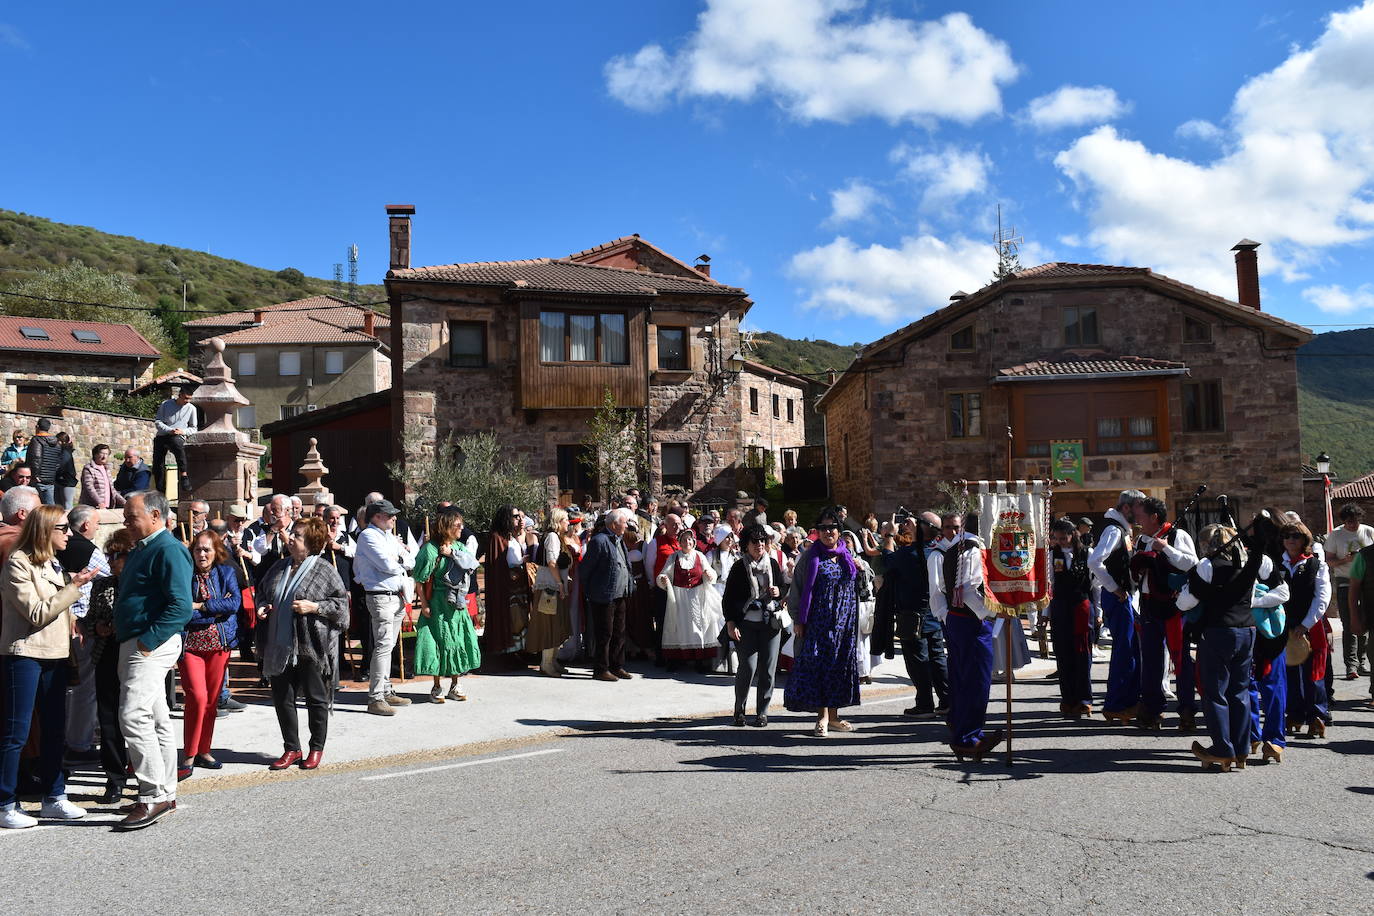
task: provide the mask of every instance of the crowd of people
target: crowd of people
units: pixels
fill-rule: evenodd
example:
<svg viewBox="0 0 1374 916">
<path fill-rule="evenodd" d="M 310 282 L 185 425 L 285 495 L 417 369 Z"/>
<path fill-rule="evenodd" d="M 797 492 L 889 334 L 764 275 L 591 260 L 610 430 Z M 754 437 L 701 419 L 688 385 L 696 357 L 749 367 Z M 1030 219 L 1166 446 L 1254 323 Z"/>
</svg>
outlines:
<svg viewBox="0 0 1374 916">
<path fill-rule="evenodd" d="M 356 511 L 277 493 L 257 508 L 237 504 L 215 519 L 203 499 L 183 498 L 180 521 L 159 489 L 120 490 L 99 447 L 81 487 L 123 509 L 124 526 L 96 546 L 99 513 L 86 501 L 64 508 L 60 492 L 17 482 L 0 499 L 0 696 L 0 827 L 37 824 L 19 805 L 20 791 L 42 795 L 38 818 L 72 821 L 85 813 L 65 796 L 65 764 L 98 760 L 107 780 L 101 803 L 120 804 L 132 775 L 137 789 L 117 829 L 139 830 L 175 812 L 178 782 L 221 765 L 213 753 L 216 720 L 246 706 L 229 694 L 231 653 L 252 664 L 275 709 L 284 749 L 268 769 L 315 769 L 322 764 L 333 706 L 346 667 L 368 680 L 367 713 L 390 718 L 413 702 L 392 684 L 403 629 L 414 628 L 411 666 L 434 704 L 467 700 L 463 677 L 479 668 L 560 678 L 583 666 L 598 683 L 632 681 L 628 660 L 734 678 L 733 726 L 767 726 L 778 670 L 787 670 L 783 706 L 809 716 L 814 737 L 855 730 L 841 711 L 855 706 L 875 664 L 900 652 L 916 695 L 907 717 L 946 720 L 953 754 L 978 761 L 1005 737 L 986 723 L 990 686 L 1000 667 L 1020 668 L 1030 656 L 1021 619 L 996 615 L 984 598 L 982 542 L 960 514 L 928 512 L 853 522 L 844 506 L 829 506 L 805 529 L 791 510 L 772 523 L 767 503 L 698 512 L 681 496 L 658 501 L 631 489 L 599 513 L 552 505 L 537 519 L 513 504 L 499 508 L 479 535 L 456 504 L 440 503 L 417 520 L 376 492 Z M 1201 710 L 1209 743 L 1191 745 L 1202 765 L 1228 770 L 1256 755 L 1278 763 L 1291 735 L 1325 736 L 1335 675 L 1327 610 L 1334 596 L 1342 613 L 1348 678 L 1369 676 L 1363 621 L 1374 597 L 1374 532 L 1349 505 L 1322 551 L 1296 514 L 1265 510 L 1240 532 L 1233 524 L 1209 524 L 1194 537 L 1169 518 L 1164 502 L 1127 489 L 1094 539 L 1090 520 L 1055 519 L 1050 527 L 1051 601 L 1026 623 L 1053 648 L 1062 715 L 1075 720 L 1093 713 L 1093 651 L 1103 629 L 1112 636 L 1105 691 L 1098 707 L 1106 720 L 1159 731 L 1172 702 L 1179 732 L 1192 733 Z M 177 680 L 183 697 L 180 735 L 173 726 Z M 306 708 L 308 742 L 299 736 L 298 699 Z"/>
</svg>

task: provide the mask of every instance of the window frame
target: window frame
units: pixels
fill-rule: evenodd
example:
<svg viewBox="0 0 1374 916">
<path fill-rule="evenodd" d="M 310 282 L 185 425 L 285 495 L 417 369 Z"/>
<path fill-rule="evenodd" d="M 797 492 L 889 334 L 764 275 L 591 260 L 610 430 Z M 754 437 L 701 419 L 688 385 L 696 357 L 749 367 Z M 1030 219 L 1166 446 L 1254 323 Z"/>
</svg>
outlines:
<svg viewBox="0 0 1374 916">
<path fill-rule="evenodd" d="M 258 427 L 256 416 L 256 405 L 248 404 L 249 405 L 238 406 L 235 410 L 235 423 L 238 428 L 245 429 L 253 429 Z M 243 417 L 245 412 L 249 414 L 250 422 L 245 423 Z"/>
<path fill-rule="evenodd" d="M 345 369 L 344 358 L 344 351 L 339 351 L 327 350 L 324 355 L 323 374 L 327 376 L 335 376 L 342 375 Z M 337 357 L 338 371 L 330 371 L 331 361 L 332 357 Z"/>
<path fill-rule="evenodd" d="M 488 346 L 488 322 L 479 320 L 454 319 L 448 321 L 448 333 L 449 337 L 448 350 L 445 363 L 448 368 L 461 369 L 486 369 L 489 363 Z M 479 359 L 481 363 L 472 365 L 455 363 L 454 344 L 457 336 L 454 331 L 460 328 L 472 328 L 478 330 L 480 336 L 481 346 Z"/>
<path fill-rule="evenodd" d="M 1061 306 L 1061 318 L 1060 325 L 1062 342 L 1064 347 L 1096 347 L 1101 346 L 1102 337 L 1100 320 L 1097 306 Z M 1083 339 L 1083 312 L 1092 312 L 1094 339 L 1089 341 Z M 1073 327 L 1079 340 L 1073 341 L 1069 340 L 1069 322 L 1068 318 L 1070 311 L 1074 313 Z"/>
<path fill-rule="evenodd" d="M 256 376 L 256 351 L 241 351 L 236 354 L 236 372 L 235 374 L 237 378 L 252 377 Z M 244 362 L 246 358 L 251 365 L 251 370 L 244 370 Z"/>
<path fill-rule="evenodd" d="M 1182 343 L 1187 344 L 1208 344 L 1214 341 L 1213 327 L 1212 323 L 1191 314 L 1185 313 L 1182 316 Z M 1189 331 L 1190 327 L 1202 329 L 1206 336 L 1190 336 Z"/>
<path fill-rule="evenodd" d="M 771 401 L 772 419 L 781 419 L 781 397 L 779 393 L 775 392 L 771 394 Z"/>
<path fill-rule="evenodd" d="M 791 424 L 795 423 L 795 398 L 788 397 L 787 402 L 787 423 Z"/>
<path fill-rule="evenodd" d="M 630 324 L 628 312 L 613 310 L 552 308 L 540 307 L 538 317 L 540 328 L 540 364 L 545 365 L 590 366 L 627 366 L 631 364 L 629 333 Z M 590 360 L 575 360 L 571 358 L 572 350 L 571 316 L 589 316 L 595 319 L 594 335 L 597 358 Z M 543 317 L 547 314 L 557 314 L 563 317 L 563 338 L 562 360 L 544 360 L 542 337 Z M 604 342 L 603 319 L 607 316 L 617 316 L 623 321 L 623 333 L 625 340 L 625 359 L 620 362 L 611 362 L 604 359 Z"/>
<path fill-rule="evenodd" d="M 985 406 L 984 399 L 985 392 L 980 389 L 961 389 L 945 391 L 944 408 L 946 423 L 946 439 L 966 440 L 981 439 L 985 437 L 986 427 L 983 414 Z M 966 431 L 969 424 L 969 397 L 978 398 L 978 431 L 972 433 L 966 432 L 956 435 L 953 428 L 952 398 L 960 398 L 960 408 L 963 425 Z"/>
<path fill-rule="evenodd" d="M 1201 379 L 1182 383 L 1180 393 L 1180 410 L 1183 431 L 1187 433 L 1210 433 L 1225 432 L 1227 428 L 1224 398 L 1224 390 L 1220 379 Z M 1203 401 L 1196 401 L 1199 422 L 1207 418 L 1200 412 L 1206 408 L 1214 408 L 1215 412 L 1214 425 L 1207 425 L 1201 422 L 1194 424 L 1189 405 L 1190 397 L 1196 398 L 1202 397 Z M 1215 403 L 1205 404 L 1204 401 L 1211 401 Z M 1214 396 L 1208 396 L 1209 392 L 1214 392 Z"/>
<path fill-rule="evenodd" d="M 967 353 L 976 352 L 976 334 L 975 323 L 971 322 L 950 332 L 948 341 L 949 345 L 949 352 L 956 353 Z M 956 337 L 966 332 L 969 334 L 969 343 L 966 347 L 956 345 Z"/>
<path fill-rule="evenodd" d="M 749 391 L 749 399 L 750 413 L 753 415 L 759 415 L 759 391 L 757 387 L 750 386 Z"/>
<path fill-rule="evenodd" d="M 292 405 L 283 404 L 279 406 L 279 419 L 283 420 L 300 416 L 311 411 L 311 405 L 304 404 Z"/>
<path fill-rule="evenodd" d="M 659 468 L 662 487 L 676 486 L 688 491 L 692 491 L 693 465 L 691 443 L 672 443 L 666 442 L 660 444 L 660 459 Z M 685 475 L 669 475 L 666 470 L 666 462 L 665 457 L 670 449 L 676 453 L 679 449 L 684 459 Z"/>
<path fill-rule="evenodd" d="M 655 330 L 657 369 L 661 371 L 691 371 L 690 341 L 687 327 L 680 325 L 655 325 Z M 680 365 L 666 365 L 664 357 L 663 337 L 666 331 L 670 333 L 675 332 L 681 334 L 681 346 L 682 352 Z"/>
<path fill-rule="evenodd" d="M 278 377 L 298 377 L 302 375 L 301 358 L 301 352 L 297 350 L 290 351 L 278 351 Z M 288 357 L 294 357 L 295 361 L 295 372 L 290 372 L 285 371 L 285 367 L 284 360 Z"/>
</svg>

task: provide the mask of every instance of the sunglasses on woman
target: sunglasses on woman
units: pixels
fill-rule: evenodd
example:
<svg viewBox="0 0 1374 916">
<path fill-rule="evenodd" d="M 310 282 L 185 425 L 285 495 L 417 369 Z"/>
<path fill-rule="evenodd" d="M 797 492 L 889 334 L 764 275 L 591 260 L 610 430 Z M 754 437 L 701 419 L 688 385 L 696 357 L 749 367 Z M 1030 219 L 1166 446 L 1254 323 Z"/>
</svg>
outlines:
<svg viewBox="0 0 1374 916">
<path fill-rule="evenodd" d="M 66 533 L 70 532 L 70 525 L 65 523 L 54 525 L 54 530 L 59 532 Z"/>
<path fill-rule="evenodd" d="M 839 530 L 839 526 L 835 524 L 825 524 L 817 526 L 817 530 L 821 532 L 834 532 Z"/>
</svg>

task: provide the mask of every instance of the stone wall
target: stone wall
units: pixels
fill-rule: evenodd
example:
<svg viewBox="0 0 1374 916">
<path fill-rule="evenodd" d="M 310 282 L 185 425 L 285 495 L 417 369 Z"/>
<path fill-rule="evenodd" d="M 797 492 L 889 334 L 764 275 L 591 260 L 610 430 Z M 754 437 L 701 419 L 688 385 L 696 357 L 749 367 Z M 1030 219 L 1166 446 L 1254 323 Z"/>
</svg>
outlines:
<svg viewBox="0 0 1374 916">
<path fill-rule="evenodd" d="M 743 456 L 747 458 L 747 449 L 752 446 L 766 449 L 772 453 L 774 475 L 780 478 L 781 460 L 780 449 L 807 445 L 806 417 L 807 413 L 807 393 L 804 387 L 761 372 L 755 373 L 747 369 L 741 373 L 738 384 L 740 407 L 740 435 Z M 751 410 L 751 390 L 757 390 L 758 413 Z M 773 416 L 772 398 L 775 393 L 779 398 L 778 417 Z M 792 422 L 788 421 L 788 401 L 792 404 Z"/>
<path fill-rule="evenodd" d="M 1264 340 L 1260 329 L 1142 286 L 1105 286 L 1092 288 L 1010 289 L 969 316 L 933 324 L 920 335 L 874 355 L 873 372 L 847 374 L 826 403 L 831 471 L 838 498 L 856 509 L 891 512 L 899 502 L 915 508 L 940 502 L 936 484 L 940 480 L 998 478 L 1006 476 L 1007 429 L 1011 424 L 1011 384 L 990 384 L 1000 368 L 1064 356 L 1060 310 L 1067 305 L 1096 307 L 1102 352 L 1182 361 L 1191 371 L 1186 381 L 1220 381 L 1223 396 L 1224 430 L 1215 432 L 1184 432 L 1182 412 L 1182 379 L 1167 379 L 1169 453 L 1158 457 L 1090 456 L 1088 488 L 1104 493 L 1129 486 L 1147 486 L 1166 493 L 1171 510 L 1205 482 L 1210 494 L 1229 493 L 1245 517 L 1265 504 L 1298 509 L 1302 504 L 1295 348 Z M 947 436 L 946 396 L 963 390 L 982 394 L 984 433 L 976 438 L 952 439 Z M 855 459 L 856 482 L 843 481 L 837 468 L 844 434 L 861 439 L 865 422 L 872 422 L 872 469 Z M 1183 342 L 1184 315 L 1211 324 L 1211 342 Z M 973 352 L 951 352 L 949 334 L 973 321 L 976 343 Z M 1013 473 L 1034 472 L 1042 462 L 1018 461 Z"/>
<path fill-rule="evenodd" d="M 129 358 L 34 352 L 20 353 L 11 352 L 5 355 L 4 365 L 0 370 L 0 410 L 17 411 L 17 388 L 21 385 L 49 386 L 58 387 L 67 385 L 84 384 L 114 388 L 125 391 L 154 379 L 152 360 L 137 360 Z"/>
<path fill-rule="evenodd" d="M 874 437 L 872 419 L 866 400 L 867 375 L 860 373 L 847 376 L 834 391 L 825 405 L 827 444 L 827 467 L 833 502 L 848 506 L 860 518 L 873 504 L 873 455 Z"/>
<path fill-rule="evenodd" d="M 594 409 L 553 409 L 527 410 L 519 408 L 519 305 L 503 299 L 499 291 L 455 286 L 436 294 L 432 285 L 393 283 L 393 292 L 405 296 L 401 309 L 401 358 L 404 369 L 400 419 L 413 451 L 431 451 L 440 438 L 489 431 L 498 433 L 511 454 L 523 458 L 530 472 L 539 477 L 557 474 L 558 445 L 578 445 L 585 437 Z M 735 491 L 734 468 L 740 459 L 738 394 L 705 371 L 716 342 L 703 332 L 716 324 L 702 311 L 715 305 L 711 299 L 655 302 L 655 314 L 675 308 L 691 309 L 692 372 L 648 373 L 651 479 L 645 483 L 654 491 L 662 490 L 661 447 L 664 443 L 691 443 L 693 492 L 725 498 Z M 447 366 L 449 320 L 486 322 L 488 366 L 481 368 L 454 368 Z M 720 350 L 727 355 L 739 350 L 738 314 L 730 313 L 720 321 Z M 651 366 L 655 334 L 652 324 L 648 328 Z M 677 326 L 683 313 L 672 312 Z"/>
<path fill-rule="evenodd" d="M 135 446 L 141 449 L 145 459 L 151 467 L 151 449 L 155 428 L 153 420 L 110 413 L 54 406 L 53 413 L 42 415 L 23 413 L 6 410 L 0 412 L 0 433 L 8 444 L 14 428 L 20 428 L 31 435 L 40 416 L 45 416 L 52 421 L 52 432 L 67 431 L 75 443 L 74 459 L 78 474 L 88 461 L 91 449 L 97 444 L 108 444 L 113 451 L 112 465 L 117 464 L 125 447 Z"/>
</svg>

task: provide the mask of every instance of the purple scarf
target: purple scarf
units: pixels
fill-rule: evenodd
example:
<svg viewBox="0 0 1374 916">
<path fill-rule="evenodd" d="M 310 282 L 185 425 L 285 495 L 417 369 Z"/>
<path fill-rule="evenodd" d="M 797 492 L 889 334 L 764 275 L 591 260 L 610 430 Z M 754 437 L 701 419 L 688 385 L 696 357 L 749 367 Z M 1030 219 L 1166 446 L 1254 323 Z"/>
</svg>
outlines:
<svg viewBox="0 0 1374 916">
<path fill-rule="evenodd" d="M 800 567 L 796 572 L 800 579 L 798 607 L 794 610 L 796 622 L 803 624 L 807 622 L 814 586 L 820 562 L 833 557 L 839 558 L 842 569 L 847 570 L 849 579 L 854 579 L 857 574 L 857 567 L 842 538 L 833 549 L 827 548 L 818 540 L 814 541 L 799 561 Z"/>
</svg>

